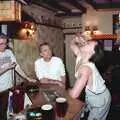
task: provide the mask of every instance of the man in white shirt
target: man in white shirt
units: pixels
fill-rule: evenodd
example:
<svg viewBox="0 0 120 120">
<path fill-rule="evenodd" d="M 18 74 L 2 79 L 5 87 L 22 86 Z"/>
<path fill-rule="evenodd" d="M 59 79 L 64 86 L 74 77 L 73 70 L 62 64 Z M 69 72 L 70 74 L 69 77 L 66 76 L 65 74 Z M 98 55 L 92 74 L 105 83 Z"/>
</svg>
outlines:
<svg viewBox="0 0 120 120">
<path fill-rule="evenodd" d="M 40 80 L 40 83 L 49 84 L 47 83 L 53 84 L 57 84 L 65 88 L 66 79 L 66 75 L 64 66 L 63 62 L 60 58 L 53 56 L 52 55 L 52 51 L 50 45 L 48 43 L 44 43 L 39 46 L 40 57 L 42 58 L 38 58 L 35 62 L 35 70 L 37 78 Z"/>
</svg>

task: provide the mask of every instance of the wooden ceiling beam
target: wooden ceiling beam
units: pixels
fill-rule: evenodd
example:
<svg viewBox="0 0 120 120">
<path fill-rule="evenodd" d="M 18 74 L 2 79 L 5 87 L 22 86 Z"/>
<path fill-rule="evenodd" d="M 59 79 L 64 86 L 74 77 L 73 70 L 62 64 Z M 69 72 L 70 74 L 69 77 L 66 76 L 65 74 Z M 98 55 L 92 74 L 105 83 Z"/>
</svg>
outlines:
<svg viewBox="0 0 120 120">
<path fill-rule="evenodd" d="M 76 1 L 78 0 L 63 0 L 66 1 L 68 3 L 69 3 L 74 6 L 78 9 L 82 11 L 84 13 L 86 13 L 86 8 L 83 6 L 78 2 Z"/>
<path fill-rule="evenodd" d="M 55 12 L 59 11 L 58 10 L 66 12 L 71 12 L 71 10 L 61 5 L 57 2 L 53 1 L 46 1 L 42 0 L 44 1 L 35 0 L 33 1 L 32 2 L 32 3 L 46 7 L 47 5 L 47 9 L 55 10 L 53 11 Z"/>
<path fill-rule="evenodd" d="M 56 9 L 66 12 L 71 12 L 71 10 L 57 3 L 54 7 L 53 5 L 54 9 L 56 6 Z"/>
<path fill-rule="evenodd" d="M 83 14 L 80 12 L 73 12 L 75 13 L 69 12 L 71 13 L 59 13 L 54 16 L 56 16 L 60 17 L 69 16 L 81 16 Z"/>
</svg>

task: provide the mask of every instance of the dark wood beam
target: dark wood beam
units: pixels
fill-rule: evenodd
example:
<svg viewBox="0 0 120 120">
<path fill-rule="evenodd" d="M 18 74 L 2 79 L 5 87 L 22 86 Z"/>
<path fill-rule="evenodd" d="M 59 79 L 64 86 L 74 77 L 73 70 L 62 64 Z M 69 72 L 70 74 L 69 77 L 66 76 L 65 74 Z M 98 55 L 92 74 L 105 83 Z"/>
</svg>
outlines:
<svg viewBox="0 0 120 120">
<path fill-rule="evenodd" d="M 61 5 L 57 2 L 52 0 L 51 1 L 49 0 L 44 1 L 44 0 L 43 1 L 39 0 L 33 0 L 32 3 L 35 4 L 36 4 L 47 9 L 51 10 L 55 12 L 59 11 L 70 12 L 71 12 L 71 10 Z"/>
<path fill-rule="evenodd" d="M 53 7 L 61 11 L 67 12 L 71 12 L 71 10 L 63 6 L 58 3 L 56 3 Z"/>
<path fill-rule="evenodd" d="M 65 1 L 76 7 L 78 9 L 79 9 L 84 13 L 86 13 L 86 8 L 80 4 L 77 0 L 63 0 Z"/>
<path fill-rule="evenodd" d="M 36 0 L 32 1 L 31 3 L 39 6 L 44 8 L 53 12 L 56 12 L 56 9 L 49 7 L 41 3 Z"/>
<path fill-rule="evenodd" d="M 75 13 L 69 12 L 71 13 L 58 13 L 54 16 L 60 17 L 69 16 L 73 17 L 71 16 L 80 16 L 84 13 L 78 12 L 73 12 Z"/>
<path fill-rule="evenodd" d="M 105 4 L 96 4 L 97 9 L 120 9 L 120 3 L 107 3 Z"/>
</svg>

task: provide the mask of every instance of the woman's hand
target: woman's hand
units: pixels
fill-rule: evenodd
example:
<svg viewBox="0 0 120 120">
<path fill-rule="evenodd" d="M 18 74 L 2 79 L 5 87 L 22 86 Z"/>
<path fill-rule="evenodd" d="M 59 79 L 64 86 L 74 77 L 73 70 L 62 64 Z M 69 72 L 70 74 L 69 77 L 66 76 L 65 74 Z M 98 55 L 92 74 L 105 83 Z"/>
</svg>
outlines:
<svg viewBox="0 0 120 120">
<path fill-rule="evenodd" d="M 79 33 L 77 33 L 75 38 L 75 42 L 78 43 L 78 44 L 80 47 L 86 45 L 88 40 L 90 40 L 90 38 L 86 37 L 86 36 Z"/>
<path fill-rule="evenodd" d="M 16 64 L 15 62 L 11 63 L 6 63 L 1 66 L 2 70 L 3 68 L 6 69 L 10 69 L 15 68 Z"/>
<path fill-rule="evenodd" d="M 10 64 L 9 68 L 15 68 L 17 64 L 14 62 Z"/>
</svg>

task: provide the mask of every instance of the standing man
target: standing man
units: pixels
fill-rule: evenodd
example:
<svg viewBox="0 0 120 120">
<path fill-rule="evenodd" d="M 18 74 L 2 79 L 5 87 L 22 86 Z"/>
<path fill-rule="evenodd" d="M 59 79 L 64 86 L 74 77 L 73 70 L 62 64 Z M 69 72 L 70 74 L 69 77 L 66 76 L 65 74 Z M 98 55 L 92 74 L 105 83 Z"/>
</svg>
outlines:
<svg viewBox="0 0 120 120">
<path fill-rule="evenodd" d="M 52 51 L 50 45 L 48 43 L 44 43 L 39 46 L 40 57 L 42 58 L 38 58 L 35 62 L 35 70 L 37 78 L 40 80 L 40 83 L 49 84 L 47 83 L 54 84 L 59 84 L 57 85 L 61 86 L 65 88 L 66 80 L 66 75 L 64 65 L 61 59 L 57 57 L 53 56 L 52 55 Z"/>
</svg>

